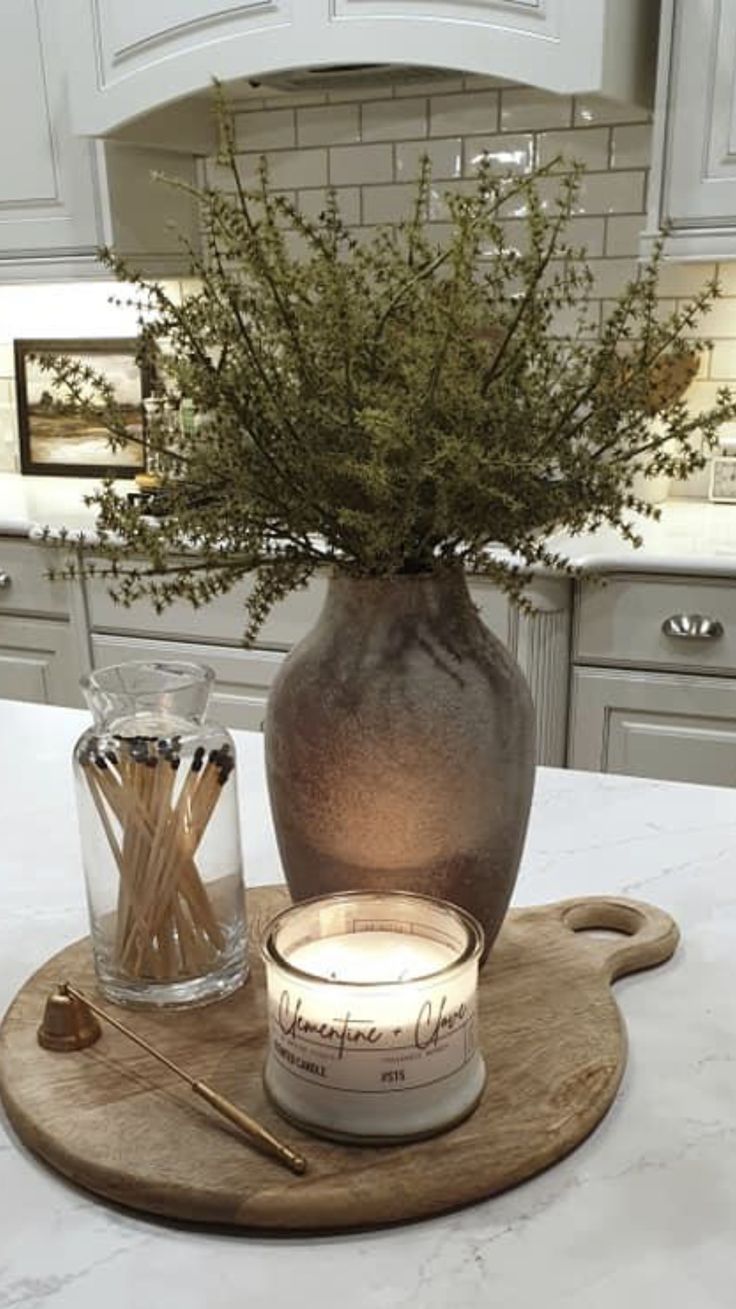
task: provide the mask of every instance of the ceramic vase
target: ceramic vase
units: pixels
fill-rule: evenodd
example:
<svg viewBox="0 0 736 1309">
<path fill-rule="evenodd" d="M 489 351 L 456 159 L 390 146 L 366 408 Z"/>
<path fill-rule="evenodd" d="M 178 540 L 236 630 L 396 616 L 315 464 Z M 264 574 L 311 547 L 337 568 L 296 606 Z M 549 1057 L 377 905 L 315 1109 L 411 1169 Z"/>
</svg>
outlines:
<svg viewBox="0 0 736 1309">
<path fill-rule="evenodd" d="M 290 891 L 295 900 L 352 890 L 406 890 L 449 900 L 469 910 L 483 925 L 488 949 L 500 927 L 513 890 L 525 836 L 533 786 L 535 746 L 534 713 L 527 683 L 516 661 L 478 617 L 461 570 L 451 569 L 435 574 L 371 579 L 334 575 L 316 625 L 288 655 L 271 690 L 265 726 L 268 785 L 278 845 Z"/>
</svg>

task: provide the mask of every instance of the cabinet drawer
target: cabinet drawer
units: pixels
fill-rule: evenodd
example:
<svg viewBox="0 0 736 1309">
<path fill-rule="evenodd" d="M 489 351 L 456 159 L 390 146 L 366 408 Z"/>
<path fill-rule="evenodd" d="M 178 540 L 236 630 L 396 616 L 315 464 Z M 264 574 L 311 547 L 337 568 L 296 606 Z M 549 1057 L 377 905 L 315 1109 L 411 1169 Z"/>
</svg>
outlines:
<svg viewBox="0 0 736 1309">
<path fill-rule="evenodd" d="M 247 580 L 239 584 L 227 595 L 217 597 L 205 606 L 195 609 L 186 602 L 175 602 L 157 616 L 149 602 L 139 601 L 127 608 L 115 603 L 111 598 L 104 582 L 93 579 L 87 583 L 87 590 L 90 624 L 94 633 L 121 633 L 146 637 L 154 630 L 157 637 L 176 641 L 211 642 L 240 646 L 246 621 L 244 606 L 250 584 Z M 323 575 L 312 579 L 307 587 L 291 594 L 274 607 L 257 637 L 256 645 L 270 648 L 289 649 L 306 633 L 316 620 L 326 592 L 327 576 Z"/>
<path fill-rule="evenodd" d="M 262 728 L 269 688 L 285 656 L 281 652 L 222 648 L 192 643 L 129 639 L 113 636 L 94 636 L 92 642 L 93 666 L 99 668 L 135 660 L 186 660 L 207 665 L 213 669 L 216 680 L 211 702 L 211 717 L 227 727 L 258 730 Z"/>
<path fill-rule="evenodd" d="M 244 604 L 251 584 L 246 579 L 225 596 L 217 597 L 205 606 L 195 610 L 186 602 L 176 602 L 157 616 L 149 603 L 142 601 L 125 608 L 112 600 L 103 581 L 92 579 L 87 585 L 90 624 L 95 633 L 124 633 L 148 638 L 155 628 L 156 637 L 178 641 L 212 642 L 240 646 L 245 622 Z M 273 608 L 257 636 L 256 647 L 288 650 L 302 638 L 316 621 L 326 594 L 328 579 L 326 572 L 313 577 L 307 587 L 291 594 Z M 508 600 L 493 584 L 477 578 L 469 579 L 471 594 L 483 620 L 499 638 L 509 643 L 510 609 Z"/>
<path fill-rule="evenodd" d="M 576 663 L 606 664 L 733 673 L 736 669 L 736 587 L 732 581 L 638 576 L 614 578 L 604 584 L 584 584 L 581 589 L 575 626 L 574 657 Z M 662 628 L 669 620 L 675 620 L 671 626 L 687 628 L 688 623 L 680 621 L 696 615 L 710 620 L 712 635 L 708 637 L 668 634 Z"/>
<path fill-rule="evenodd" d="M 60 581 L 51 582 L 46 575 L 49 568 L 62 562 L 58 554 L 42 546 L 23 540 L 17 540 L 0 537 L 0 613 L 23 613 L 56 616 L 66 616 L 69 612 L 68 583 Z"/>
</svg>

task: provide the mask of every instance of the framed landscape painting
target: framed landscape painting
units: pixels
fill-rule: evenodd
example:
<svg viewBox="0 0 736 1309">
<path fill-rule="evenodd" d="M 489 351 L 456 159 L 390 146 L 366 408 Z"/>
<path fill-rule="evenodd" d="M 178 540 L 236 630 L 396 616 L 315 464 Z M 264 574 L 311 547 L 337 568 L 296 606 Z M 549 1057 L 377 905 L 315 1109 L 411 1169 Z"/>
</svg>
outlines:
<svg viewBox="0 0 736 1309">
<path fill-rule="evenodd" d="M 145 468 L 143 400 L 149 389 L 148 380 L 136 361 L 137 342 L 131 339 L 49 340 L 18 340 L 14 342 L 21 463 L 23 474 L 131 477 Z M 67 356 L 103 375 L 112 384 L 117 402 L 123 412 L 131 439 L 114 452 L 109 448 L 107 429 L 92 417 L 82 417 L 72 405 L 53 391 L 50 374 L 43 370 L 34 356 Z"/>
</svg>

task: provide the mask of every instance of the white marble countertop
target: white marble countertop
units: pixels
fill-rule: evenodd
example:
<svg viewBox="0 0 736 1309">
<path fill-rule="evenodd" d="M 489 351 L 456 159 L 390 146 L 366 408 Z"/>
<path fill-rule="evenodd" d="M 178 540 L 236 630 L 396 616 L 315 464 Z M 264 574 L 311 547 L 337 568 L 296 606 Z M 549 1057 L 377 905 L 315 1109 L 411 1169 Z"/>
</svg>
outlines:
<svg viewBox="0 0 736 1309">
<path fill-rule="evenodd" d="M 394 1229 L 339 1237 L 271 1238 L 188 1229 L 110 1207 L 68 1184 L 34 1158 L 0 1121 L 0 1306 L 65 1309 L 234 1309 L 277 1309 L 296 1304 L 327 1309 L 487 1309 L 615 1309 L 667 1305 L 669 1309 L 733 1309 L 736 1280 L 736 1027 L 733 998 L 736 987 L 736 791 L 542 769 L 538 776 L 531 826 L 515 901 L 530 904 L 578 894 L 622 893 L 650 900 L 675 915 L 684 938 L 675 958 L 660 969 L 623 979 L 615 988 L 630 1034 L 629 1062 L 619 1097 L 605 1121 L 577 1151 L 548 1172 L 497 1198 L 443 1218 Z M 73 741 L 89 720 L 83 712 L 0 702 L 0 822 L 2 861 L 0 888 L 0 1010 L 34 968 L 86 929 L 69 758 Z M 260 735 L 236 732 L 244 807 L 246 871 L 251 885 L 276 880 L 280 872 L 266 801 Z"/>
<path fill-rule="evenodd" d="M 48 526 L 54 530 L 66 529 L 73 533 L 86 533 L 94 530 L 96 510 L 84 504 L 84 498 L 102 485 L 98 479 L 44 476 L 25 476 L 9 473 L 0 473 L 0 536 L 28 536 Z M 135 485 L 133 481 L 119 484 L 133 489 Z"/>
<path fill-rule="evenodd" d="M 633 522 L 645 541 L 641 549 L 635 549 L 609 528 L 572 538 L 563 533 L 551 539 L 550 545 L 566 554 L 582 571 L 644 571 L 736 576 L 736 506 L 681 499 L 665 503 L 660 522 L 634 517 Z M 55 531 L 65 528 L 74 534 L 94 540 L 96 510 L 85 505 L 83 497 L 99 487 L 99 481 L 77 478 L 22 476 L 15 474 L 0 474 L 0 535 L 38 537 L 45 526 Z M 120 490 L 134 490 L 134 482 L 119 482 Z"/>
</svg>

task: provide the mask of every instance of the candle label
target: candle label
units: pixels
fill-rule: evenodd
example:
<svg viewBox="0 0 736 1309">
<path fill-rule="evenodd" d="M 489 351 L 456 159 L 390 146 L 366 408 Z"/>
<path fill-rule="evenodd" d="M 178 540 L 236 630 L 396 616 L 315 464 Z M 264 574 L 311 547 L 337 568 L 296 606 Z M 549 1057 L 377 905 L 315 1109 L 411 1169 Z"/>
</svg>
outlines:
<svg viewBox="0 0 736 1309">
<path fill-rule="evenodd" d="M 270 994 L 269 1017 L 272 1054 L 283 1070 L 299 1080 L 336 1091 L 369 1092 L 390 1094 L 431 1086 L 457 1074 L 477 1053 L 476 1017 L 473 976 L 463 988 L 413 985 L 410 995 L 390 995 L 384 990 L 372 997 L 363 997 L 351 1007 L 335 988 L 324 988 L 331 994 L 317 993 L 316 1005 L 310 988 L 291 989 L 288 985 L 275 986 Z"/>
</svg>

